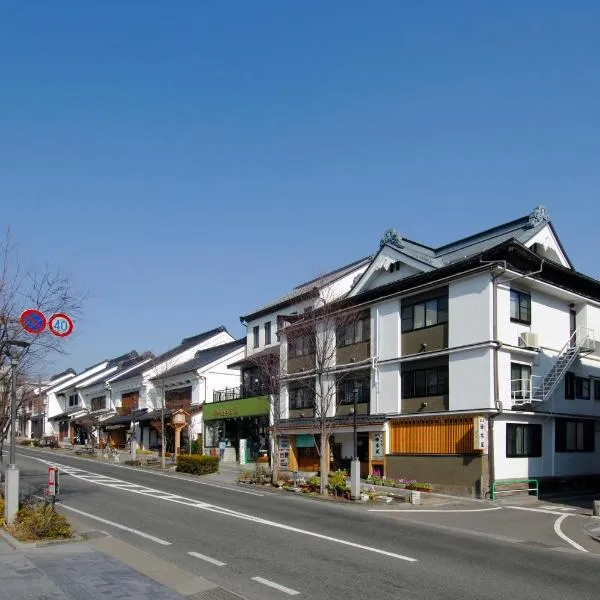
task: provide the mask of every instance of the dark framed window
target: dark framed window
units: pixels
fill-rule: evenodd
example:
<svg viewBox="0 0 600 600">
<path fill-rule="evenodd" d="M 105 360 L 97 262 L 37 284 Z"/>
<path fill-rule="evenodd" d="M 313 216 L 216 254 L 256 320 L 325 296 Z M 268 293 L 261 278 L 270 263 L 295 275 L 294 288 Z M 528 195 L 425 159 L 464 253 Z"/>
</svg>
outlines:
<svg viewBox="0 0 600 600">
<path fill-rule="evenodd" d="M 312 354 L 315 352 L 315 346 L 313 336 L 305 335 L 298 335 L 298 336 L 290 338 L 288 345 L 288 355 L 290 358 L 304 356 Z"/>
<path fill-rule="evenodd" d="M 506 428 L 506 455 L 508 458 L 521 457 L 542 457 L 542 424 L 525 424 L 507 423 Z"/>
<path fill-rule="evenodd" d="M 510 295 L 510 307 L 511 321 L 527 324 L 531 324 L 531 298 L 530 294 L 516 290 L 511 290 Z"/>
<path fill-rule="evenodd" d="M 568 371 L 565 375 L 565 399 L 575 399 L 576 378 L 574 373 Z"/>
<path fill-rule="evenodd" d="M 595 452 L 595 440 L 594 421 L 590 420 L 562 419 L 557 419 L 555 425 L 555 452 Z"/>
<path fill-rule="evenodd" d="M 272 341 L 271 332 L 271 321 L 267 321 L 269 322 L 266 322 L 264 327 L 265 335 L 265 345 L 270 345 Z"/>
<path fill-rule="evenodd" d="M 590 400 L 590 379 L 581 377 L 575 377 L 575 394 L 577 399 L 583 399 Z"/>
<path fill-rule="evenodd" d="M 315 395 L 314 390 L 309 387 L 298 387 L 289 389 L 289 408 L 292 410 L 306 408 L 313 408 Z"/>
<path fill-rule="evenodd" d="M 593 381 L 594 395 L 594 400 L 600 401 L 600 379 L 594 379 Z"/>
<path fill-rule="evenodd" d="M 341 347 L 350 345 L 370 340 L 370 317 L 367 316 L 357 320 L 356 322 L 350 324 L 338 326 L 336 336 L 337 346 Z"/>
<path fill-rule="evenodd" d="M 101 396 L 99 397 L 95 397 L 91 399 L 91 410 L 93 411 L 102 410 L 106 408 L 106 398 L 105 396 Z"/>
<path fill-rule="evenodd" d="M 253 348 L 258 348 L 259 346 L 259 326 L 254 326 L 253 329 Z"/>
<path fill-rule="evenodd" d="M 531 366 L 518 363 L 511 363 L 511 393 L 512 399 L 526 399 L 531 397 L 531 377 L 532 373 Z"/>
<path fill-rule="evenodd" d="M 402 394 L 403 398 L 414 398 L 444 395 L 449 393 L 448 366 L 408 371 L 402 372 Z"/>
<path fill-rule="evenodd" d="M 404 333 L 437 325 L 448 322 L 448 298 L 446 296 L 406 305 L 402 307 L 402 332 Z"/>
<path fill-rule="evenodd" d="M 71 394 L 73 395 L 69 395 L 69 400 L 68 398 L 69 406 L 69 407 L 76 406 L 78 405 L 79 401 L 78 394 Z"/>
<path fill-rule="evenodd" d="M 339 381 L 336 386 L 337 400 L 337 404 L 353 404 L 356 396 L 356 403 L 368 403 L 370 399 L 370 373 L 367 373 L 361 376 L 357 376 Z"/>
</svg>

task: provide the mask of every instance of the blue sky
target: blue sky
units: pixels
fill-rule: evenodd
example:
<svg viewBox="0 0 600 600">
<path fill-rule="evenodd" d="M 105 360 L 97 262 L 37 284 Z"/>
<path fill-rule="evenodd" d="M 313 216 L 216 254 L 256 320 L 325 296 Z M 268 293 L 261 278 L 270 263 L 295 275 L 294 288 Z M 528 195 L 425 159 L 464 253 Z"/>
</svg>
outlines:
<svg viewBox="0 0 600 600">
<path fill-rule="evenodd" d="M 69 366 L 78 369 L 131 349 L 161 351 L 178 343 L 181 338 L 224 323 L 236 337 L 245 334 L 238 317 L 315 275 L 376 251 L 382 231 L 392 226 L 405 236 L 434 246 L 520 216 L 544 203 L 577 269 L 598 278 L 597 243 L 600 218 L 600 4 L 596 2 L 511 2 L 383 1 L 373 2 L 160 1 L 140 0 L 96 2 L 4 2 L 0 22 L 0 226 L 10 226 L 29 265 L 48 263 L 68 269 L 77 287 L 88 294 L 83 315 L 63 355 L 45 369 L 50 373 Z"/>
</svg>

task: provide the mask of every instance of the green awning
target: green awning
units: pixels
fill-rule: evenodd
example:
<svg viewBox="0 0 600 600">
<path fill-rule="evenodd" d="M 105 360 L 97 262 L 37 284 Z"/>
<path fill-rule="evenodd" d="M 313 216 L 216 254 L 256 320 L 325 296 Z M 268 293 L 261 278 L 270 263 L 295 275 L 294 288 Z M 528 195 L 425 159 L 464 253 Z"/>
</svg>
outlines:
<svg viewBox="0 0 600 600">
<path fill-rule="evenodd" d="M 255 397 L 245 398 L 227 401 L 204 404 L 202 413 L 204 421 L 241 417 L 267 415 L 269 414 L 269 396 L 257 396 Z"/>
<path fill-rule="evenodd" d="M 295 444 L 297 448 L 310 448 L 315 446 L 315 439 L 313 434 L 297 434 L 295 438 Z"/>
</svg>

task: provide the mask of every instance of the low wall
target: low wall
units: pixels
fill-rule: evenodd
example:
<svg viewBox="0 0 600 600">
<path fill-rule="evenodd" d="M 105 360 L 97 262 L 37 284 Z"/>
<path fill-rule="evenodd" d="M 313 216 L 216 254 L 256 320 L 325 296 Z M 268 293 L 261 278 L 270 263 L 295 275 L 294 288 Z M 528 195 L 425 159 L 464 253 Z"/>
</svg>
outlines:
<svg viewBox="0 0 600 600">
<path fill-rule="evenodd" d="M 390 479 L 405 478 L 430 483 L 434 486 L 434 491 L 446 492 L 472 496 L 480 496 L 483 480 L 487 479 L 487 456 L 477 455 L 386 455 L 386 461 L 385 476 Z"/>
</svg>

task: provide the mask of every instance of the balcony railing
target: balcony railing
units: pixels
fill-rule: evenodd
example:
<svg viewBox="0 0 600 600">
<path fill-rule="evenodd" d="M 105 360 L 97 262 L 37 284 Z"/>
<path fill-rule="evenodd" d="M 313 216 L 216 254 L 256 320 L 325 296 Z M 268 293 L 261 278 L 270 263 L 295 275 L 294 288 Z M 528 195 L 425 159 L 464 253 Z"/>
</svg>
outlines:
<svg viewBox="0 0 600 600">
<path fill-rule="evenodd" d="M 242 385 L 238 387 L 215 391 L 213 393 L 213 402 L 220 402 L 237 399 L 259 396 L 268 395 L 271 393 L 266 386 L 257 385 L 247 386 Z"/>
</svg>

